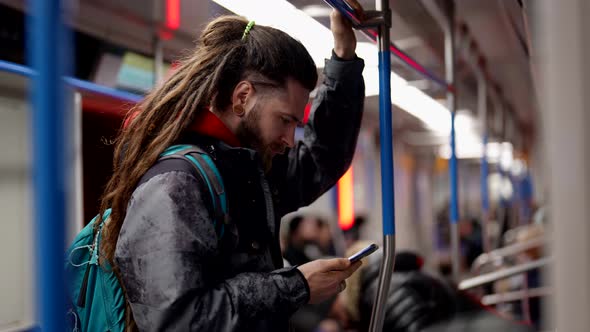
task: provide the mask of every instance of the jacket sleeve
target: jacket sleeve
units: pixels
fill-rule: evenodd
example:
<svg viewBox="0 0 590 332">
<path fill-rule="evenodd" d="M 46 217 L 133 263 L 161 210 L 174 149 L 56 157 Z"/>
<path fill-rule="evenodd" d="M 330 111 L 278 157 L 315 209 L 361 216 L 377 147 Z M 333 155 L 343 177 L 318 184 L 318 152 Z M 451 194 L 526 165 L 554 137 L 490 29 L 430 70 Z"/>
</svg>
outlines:
<svg viewBox="0 0 590 332">
<path fill-rule="evenodd" d="M 218 242 L 210 212 L 202 195 L 208 194 L 208 190 L 198 190 L 200 182 L 189 173 L 174 171 L 155 176 L 136 189 L 130 202 L 118 240 L 115 255 L 116 261 L 138 328 L 142 331 L 230 331 L 242 328 L 259 319 L 273 315 L 288 316 L 309 300 L 308 286 L 301 272 L 295 268 L 288 268 L 266 273 L 243 273 L 226 280 L 219 280 L 216 265 L 225 262 L 215 262 Z"/>
<path fill-rule="evenodd" d="M 362 73 L 364 66 L 363 59 L 357 58 L 349 61 L 339 60 L 333 56 L 331 60 L 326 60 L 323 82 L 319 88 L 313 102 L 309 119 L 304 129 L 304 139 L 288 152 L 288 158 L 278 158 L 273 165 L 272 181 L 277 185 L 279 192 L 280 213 L 284 214 L 310 204 L 335 184 L 348 168 L 352 162 L 361 122 L 364 100 L 364 84 Z"/>
</svg>

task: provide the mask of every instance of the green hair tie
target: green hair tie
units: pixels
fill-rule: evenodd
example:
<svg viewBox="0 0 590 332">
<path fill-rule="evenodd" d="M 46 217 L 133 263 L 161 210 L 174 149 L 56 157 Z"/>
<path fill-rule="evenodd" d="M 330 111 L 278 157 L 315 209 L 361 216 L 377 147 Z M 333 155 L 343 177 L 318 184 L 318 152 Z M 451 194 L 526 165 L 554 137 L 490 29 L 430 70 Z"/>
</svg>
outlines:
<svg viewBox="0 0 590 332">
<path fill-rule="evenodd" d="M 251 22 L 250 20 L 246 27 L 243 33 L 242 40 L 246 40 L 245 39 L 252 28 L 255 24 L 255 21 L 252 20 Z"/>
</svg>

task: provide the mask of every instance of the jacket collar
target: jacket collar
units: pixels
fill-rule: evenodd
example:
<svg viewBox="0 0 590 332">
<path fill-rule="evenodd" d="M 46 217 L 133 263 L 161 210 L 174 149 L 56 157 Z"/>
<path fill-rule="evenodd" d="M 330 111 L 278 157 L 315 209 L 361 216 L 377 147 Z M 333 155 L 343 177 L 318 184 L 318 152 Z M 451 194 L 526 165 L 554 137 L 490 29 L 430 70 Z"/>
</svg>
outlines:
<svg viewBox="0 0 590 332">
<path fill-rule="evenodd" d="M 211 137 L 219 140 L 232 147 L 241 147 L 241 143 L 232 131 L 213 113 L 208 110 L 204 110 L 198 114 L 194 122 L 189 128 L 189 130 L 203 136 Z"/>
<path fill-rule="evenodd" d="M 242 146 L 240 142 L 233 132 L 213 113 L 207 108 L 198 113 L 192 125 L 189 126 L 189 132 L 193 132 L 199 135 L 214 138 L 223 142 L 232 147 L 240 147 Z M 130 123 L 140 112 L 136 111 L 125 120 L 123 127 L 126 128 Z"/>
</svg>

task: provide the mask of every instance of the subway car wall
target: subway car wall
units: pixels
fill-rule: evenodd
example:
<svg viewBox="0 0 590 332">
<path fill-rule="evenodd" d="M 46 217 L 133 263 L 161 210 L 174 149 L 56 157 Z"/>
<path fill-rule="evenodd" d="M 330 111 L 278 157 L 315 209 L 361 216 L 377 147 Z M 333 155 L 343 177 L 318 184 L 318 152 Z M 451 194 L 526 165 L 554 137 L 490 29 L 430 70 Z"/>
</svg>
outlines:
<svg viewBox="0 0 590 332">
<path fill-rule="evenodd" d="M 112 170 L 113 142 L 125 114 L 133 105 L 128 102 L 89 93 L 82 93 L 83 170 L 84 220 L 88 221 L 97 213 L 100 197 Z M 150 59 L 146 54 L 104 41 L 90 35 L 77 31 L 73 31 L 73 77 L 119 89 L 142 94 L 147 91 L 145 85 L 136 83 L 149 77 L 128 75 L 121 78 L 121 68 L 126 59 L 143 67 L 149 64 Z M 434 178 L 430 173 L 432 156 L 428 156 L 423 181 L 431 190 L 413 190 L 415 198 L 408 194 L 418 181 L 415 174 L 408 172 L 407 177 L 403 168 L 397 168 L 396 179 L 396 193 L 398 209 L 398 227 L 405 236 L 400 239 L 400 245 L 416 249 L 426 243 L 430 243 L 432 239 L 421 240 L 416 222 L 424 222 L 425 227 L 430 228 L 434 219 L 430 210 L 437 209 L 446 204 L 448 183 L 446 170 Z M 0 50 L 0 59 L 26 65 L 25 52 L 25 16 L 22 12 L 0 4 L 0 42 L 3 46 Z M 461 215 L 475 215 L 479 208 L 477 204 L 479 200 L 477 187 L 478 179 L 478 165 L 473 165 L 469 175 L 463 172 L 460 182 L 472 190 L 462 190 L 460 207 L 462 211 Z M 364 214 L 370 219 L 364 236 L 378 242 L 382 241 L 378 232 L 381 208 L 379 200 L 368 199 L 376 205 L 355 209 L 357 213 Z M 375 162 L 354 178 L 356 183 L 363 177 L 368 177 L 367 185 L 374 181 L 378 185 L 378 163 Z M 369 185 L 364 196 L 355 194 L 355 199 L 362 197 L 378 197 L 379 186 Z M 329 199 L 323 199 L 313 206 L 322 211 L 335 210 Z M 437 247 L 444 250 L 448 242 L 443 231 L 435 231 L 432 238 L 444 238 Z M 407 157 L 414 155 L 417 150 L 407 146 L 403 155 Z M 378 160 L 378 151 L 372 151 L 368 160 Z M 430 245 L 425 246 L 424 252 L 431 252 Z M 394 153 L 399 154 L 401 146 L 397 145 Z M 404 158 L 396 156 L 396 163 Z M 365 174 L 375 175 L 374 179 Z M 424 233 L 433 234 L 429 229 Z M 423 193 L 433 193 L 432 197 Z M 363 205 L 356 202 L 359 207 Z M 364 168 L 359 166 L 359 171 Z"/>
<path fill-rule="evenodd" d="M 82 123 L 84 222 L 88 221 L 97 213 L 100 197 L 112 170 L 113 151 L 114 147 L 112 143 L 121 125 L 124 115 L 133 105 L 132 103 L 82 91 Z M 134 93 L 143 93 L 147 90 L 121 81 L 121 68 L 123 64 L 121 60 L 115 62 L 113 66 L 105 66 L 101 59 L 108 57 L 116 59 L 123 59 L 126 54 L 132 54 L 136 57 L 147 58 L 145 54 L 109 43 L 82 32 L 73 30 L 71 35 L 73 44 L 71 73 L 74 78 L 100 84 Z M 0 5 L 0 60 L 27 66 L 26 46 L 26 17 L 23 12 L 1 4 Z"/>
</svg>

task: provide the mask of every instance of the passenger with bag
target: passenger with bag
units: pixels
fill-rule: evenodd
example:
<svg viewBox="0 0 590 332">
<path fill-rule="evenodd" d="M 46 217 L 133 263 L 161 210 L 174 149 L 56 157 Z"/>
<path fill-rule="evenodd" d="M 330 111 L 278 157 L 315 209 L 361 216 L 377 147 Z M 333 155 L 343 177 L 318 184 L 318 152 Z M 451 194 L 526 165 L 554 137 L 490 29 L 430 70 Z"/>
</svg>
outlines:
<svg viewBox="0 0 590 332">
<path fill-rule="evenodd" d="M 316 66 L 305 48 L 297 41 L 279 30 L 259 25 L 237 16 L 215 18 L 203 31 L 196 49 L 167 80 L 153 90 L 131 114 L 116 143 L 114 173 L 105 190 L 99 215 L 78 236 L 69 251 L 66 266 L 70 276 L 70 293 L 74 326 L 84 331 L 287 331 L 290 316 L 304 304 L 322 302 L 345 288 L 345 280 L 360 266 L 345 259 L 318 260 L 299 266 L 284 268 L 279 245 L 279 229 L 282 216 L 312 202 L 334 185 L 351 164 L 361 121 L 364 97 L 363 61 L 355 56 L 356 41 L 351 26 L 335 11 L 331 17 L 334 46 L 332 57 L 325 62 L 323 83 L 318 87 L 302 141 L 294 142 L 295 128 L 302 123 L 310 92 L 316 88 Z"/>
</svg>

